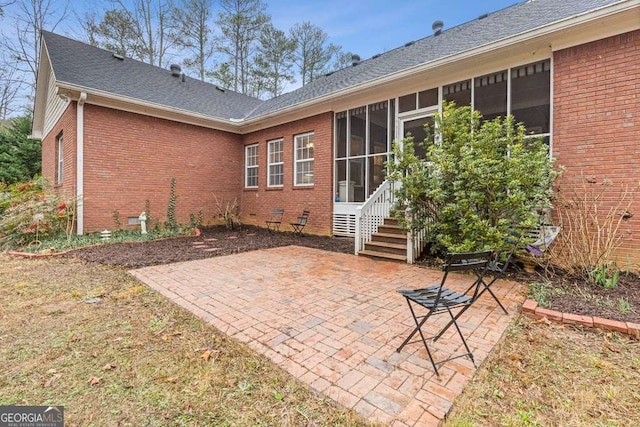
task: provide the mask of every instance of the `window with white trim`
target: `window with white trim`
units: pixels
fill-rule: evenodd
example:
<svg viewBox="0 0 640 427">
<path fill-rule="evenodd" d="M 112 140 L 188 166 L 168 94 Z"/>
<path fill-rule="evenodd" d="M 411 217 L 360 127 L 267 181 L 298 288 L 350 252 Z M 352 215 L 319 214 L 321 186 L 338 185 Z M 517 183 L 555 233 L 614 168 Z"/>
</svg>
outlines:
<svg viewBox="0 0 640 427">
<path fill-rule="evenodd" d="M 56 139 L 56 165 L 57 163 L 56 171 L 56 175 L 55 180 L 56 184 L 63 184 L 64 158 L 64 143 L 63 134 L 61 133 Z"/>
<path fill-rule="evenodd" d="M 294 185 L 299 186 L 306 186 L 313 185 L 314 181 L 314 132 L 307 133 L 295 136 L 294 151 Z"/>
<path fill-rule="evenodd" d="M 258 188 L 258 144 L 254 144 L 245 147 L 245 188 Z"/>
<path fill-rule="evenodd" d="M 284 166 L 283 157 L 283 139 L 268 141 L 268 152 L 267 156 L 268 170 L 268 187 L 283 187 L 283 170 Z"/>
</svg>

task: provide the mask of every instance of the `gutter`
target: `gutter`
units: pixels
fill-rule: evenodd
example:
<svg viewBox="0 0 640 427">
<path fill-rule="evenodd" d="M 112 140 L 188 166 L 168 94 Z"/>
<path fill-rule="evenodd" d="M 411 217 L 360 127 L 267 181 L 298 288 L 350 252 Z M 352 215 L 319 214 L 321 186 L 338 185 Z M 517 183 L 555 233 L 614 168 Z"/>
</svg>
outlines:
<svg viewBox="0 0 640 427">
<path fill-rule="evenodd" d="M 76 155 L 77 159 L 76 166 L 76 230 L 77 235 L 83 235 L 84 211 L 83 197 L 84 187 L 84 105 L 87 98 L 87 92 L 81 92 L 77 104 L 77 113 L 76 122 L 77 126 L 76 133 L 76 141 L 77 145 L 76 150 Z"/>
</svg>

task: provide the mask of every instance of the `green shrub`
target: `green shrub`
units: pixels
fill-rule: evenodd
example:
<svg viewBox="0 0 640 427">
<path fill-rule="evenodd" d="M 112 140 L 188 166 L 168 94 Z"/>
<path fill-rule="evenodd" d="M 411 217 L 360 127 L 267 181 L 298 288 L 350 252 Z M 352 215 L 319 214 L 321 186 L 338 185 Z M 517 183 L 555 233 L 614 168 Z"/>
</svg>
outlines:
<svg viewBox="0 0 640 427">
<path fill-rule="evenodd" d="M 416 231 L 427 226 L 430 239 L 439 250 L 458 252 L 500 248 L 510 228 L 524 228 L 536 226 L 540 211 L 551 206 L 552 184 L 557 174 L 548 155 L 548 147 L 541 138 L 527 137 L 524 126 L 515 122 L 513 116 L 501 117 L 483 122 L 481 114 L 466 107 L 456 108 L 454 104 L 445 104 L 443 112 L 435 117 L 437 132 L 434 145 L 434 135 L 429 135 L 423 144 L 427 153 L 427 160 L 416 157 L 413 141 L 409 137 L 400 144 L 394 143 L 395 161 L 388 162 L 390 180 L 400 181 L 401 185 L 397 192 L 399 207 L 406 206 L 412 215 L 404 224 L 406 228 Z"/>
</svg>

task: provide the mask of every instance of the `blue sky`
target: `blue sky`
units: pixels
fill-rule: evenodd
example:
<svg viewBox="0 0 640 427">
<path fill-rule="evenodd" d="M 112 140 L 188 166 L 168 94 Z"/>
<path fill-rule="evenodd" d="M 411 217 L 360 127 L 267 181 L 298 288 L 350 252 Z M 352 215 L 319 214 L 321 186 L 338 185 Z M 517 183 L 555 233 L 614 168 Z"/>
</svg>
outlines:
<svg viewBox="0 0 640 427">
<path fill-rule="evenodd" d="M 518 0 L 486 0 L 482 1 L 458 0 L 330 0 L 319 1 L 309 0 L 279 0 L 268 1 L 269 11 L 276 27 L 282 29 L 291 27 L 296 22 L 309 21 L 324 29 L 329 35 L 332 43 L 342 46 L 343 50 L 359 54 L 364 59 L 403 45 L 407 42 L 417 40 L 432 34 L 431 26 L 434 20 L 443 20 L 446 29 L 474 19 L 482 14 L 496 11 L 519 2 Z"/>
<path fill-rule="evenodd" d="M 431 34 L 431 23 L 436 20 L 443 20 L 446 29 L 476 18 L 481 14 L 498 10 L 518 2 L 518 0 L 489 0 L 481 1 L 459 0 L 344 0 L 265 0 L 276 28 L 287 30 L 295 23 L 309 21 L 324 29 L 329 35 L 332 43 L 342 46 L 343 50 L 359 54 L 364 59 L 376 54 L 398 47 L 409 41 L 420 39 Z M 100 10 L 109 7 L 109 2 L 105 0 L 70 0 L 71 15 L 63 25 L 55 31 L 76 38 L 80 38 L 77 17 L 83 15 L 86 10 Z M 15 4 L 6 8 L 6 16 L 0 19 L 0 31 L 6 35 L 11 33 L 11 21 L 10 16 Z M 47 0 L 54 4 L 64 4 L 63 0 Z"/>
</svg>

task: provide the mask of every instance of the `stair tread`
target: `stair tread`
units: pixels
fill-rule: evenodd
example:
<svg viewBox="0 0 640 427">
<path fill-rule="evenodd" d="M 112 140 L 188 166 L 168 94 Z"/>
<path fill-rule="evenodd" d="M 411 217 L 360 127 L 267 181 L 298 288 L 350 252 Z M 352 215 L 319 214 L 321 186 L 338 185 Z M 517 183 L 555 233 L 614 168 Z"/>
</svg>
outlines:
<svg viewBox="0 0 640 427">
<path fill-rule="evenodd" d="M 406 258 L 407 259 L 405 255 L 398 255 L 389 253 L 373 251 L 369 250 L 361 250 L 360 252 L 359 250 L 359 255 L 363 255 L 373 257 L 383 258 L 401 261 L 406 261 Z"/>
<path fill-rule="evenodd" d="M 406 243 L 404 244 L 398 244 L 386 242 L 374 241 L 370 241 L 365 244 L 369 245 L 383 247 L 398 249 L 406 249 Z"/>
<path fill-rule="evenodd" d="M 389 233 L 377 232 L 372 235 L 372 236 L 387 237 L 389 238 L 406 239 L 406 234 L 399 234 Z"/>
</svg>

